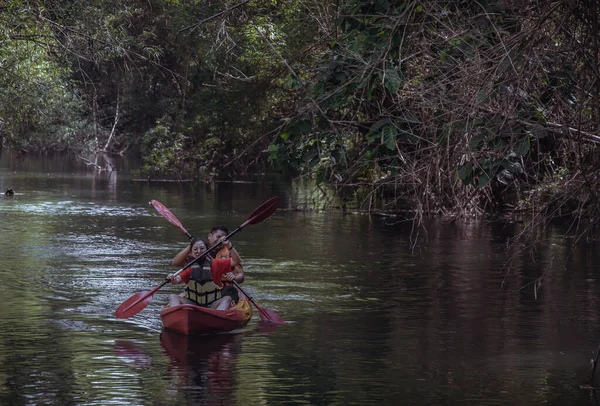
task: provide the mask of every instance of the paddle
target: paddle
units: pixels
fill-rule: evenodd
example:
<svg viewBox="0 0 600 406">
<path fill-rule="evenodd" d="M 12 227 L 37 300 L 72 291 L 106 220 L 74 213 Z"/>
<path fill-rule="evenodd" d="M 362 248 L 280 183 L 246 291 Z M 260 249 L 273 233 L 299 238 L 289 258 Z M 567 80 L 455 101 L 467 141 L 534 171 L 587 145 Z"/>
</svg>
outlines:
<svg viewBox="0 0 600 406">
<path fill-rule="evenodd" d="M 278 324 L 282 324 L 285 323 L 285 320 L 281 318 L 278 314 L 271 310 L 262 307 L 258 305 L 250 295 L 245 291 L 241 287 L 235 280 L 232 281 L 238 290 L 239 290 L 245 295 L 256 308 L 259 312 L 259 316 L 262 321 L 266 321 Z"/>
<path fill-rule="evenodd" d="M 167 278 L 164 282 L 150 291 L 145 291 L 139 292 L 133 295 L 119 306 L 115 312 L 116 318 L 129 318 L 135 315 L 145 308 L 152 301 L 154 293 L 171 281 Z M 260 223 L 275 212 L 279 204 L 279 197 L 275 196 L 264 203 L 252 213 L 246 221 L 225 237 L 227 240 L 248 225 Z M 211 247 L 204 253 L 187 264 L 176 272 L 174 276 L 178 275 L 193 264 L 203 259 L 212 251 L 218 247 L 223 243 L 219 243 Z"/>
<path fill-rule="evenodd" d="M 151 203 L 159 213 L 171 223 L 178 227 L 191 241 L 194 237 L 184 228 L 182 224 L 172 212 L 161 203 L 155 200 L 151 200 L 150 204 Z M 253 217 L 254 211 L 250 216 Z"/>
<path fill-rule="evenodd" d="M 264 308 L 258 305 L 251 296 L 246 293 L 236 281 L 232 281 L 236 288 L 244 294 L 256 308 L 259 312 L 259 316 L 261 320 L 281 324 L 285 322 L 278 314 L 273 311 Z M 182 225 L 180 221 L 163 205 L 159 202 L 153 200 L 152 203 L 159 213 L 170 222 L 178 227 L 189 237 L 189 234 Z M 273 210 L 272 207 L 276 208 L 279 204 L 279 197 L 276 196 L 268 200 L 251 213 L 250 219 L 264 211 Z"/>
</svg>

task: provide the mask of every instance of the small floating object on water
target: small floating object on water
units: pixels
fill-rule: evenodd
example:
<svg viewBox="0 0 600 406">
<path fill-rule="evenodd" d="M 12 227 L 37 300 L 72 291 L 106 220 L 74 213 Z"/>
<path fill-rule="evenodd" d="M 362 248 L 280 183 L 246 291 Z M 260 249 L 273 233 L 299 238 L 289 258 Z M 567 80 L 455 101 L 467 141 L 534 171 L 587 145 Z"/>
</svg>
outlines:
<svg viewBox="0 0 600 406">
<path fill-rule="evenodd" d="M 14 189 L 10 188 L 8 188 L 5 193 L 6 196 L 13 196 L 15 193 Z"/>
</svg>

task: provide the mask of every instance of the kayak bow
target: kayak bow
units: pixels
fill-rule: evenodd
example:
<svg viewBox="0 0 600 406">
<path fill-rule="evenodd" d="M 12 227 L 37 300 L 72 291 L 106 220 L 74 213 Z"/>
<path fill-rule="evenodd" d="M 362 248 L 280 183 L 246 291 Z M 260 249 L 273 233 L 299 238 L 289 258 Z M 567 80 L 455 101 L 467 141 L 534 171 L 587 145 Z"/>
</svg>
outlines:
<svg viewBox="0 0 600 406">
<path fill-rule="evenodd" d="M 252 310 L 249 303 L 246 299 L 240 299 L 238 303 L 233 307 L 227 310 L 218 310 L 189 304 L 185 304 L 174 306 L 168 306 L 163 309 L 160 314 L 163 325 L 166 329 L 172 330 L 187 335 L 212 333 L 228 331 L 238 329 L 246 326 L 252 315 Z"/>
</svg>

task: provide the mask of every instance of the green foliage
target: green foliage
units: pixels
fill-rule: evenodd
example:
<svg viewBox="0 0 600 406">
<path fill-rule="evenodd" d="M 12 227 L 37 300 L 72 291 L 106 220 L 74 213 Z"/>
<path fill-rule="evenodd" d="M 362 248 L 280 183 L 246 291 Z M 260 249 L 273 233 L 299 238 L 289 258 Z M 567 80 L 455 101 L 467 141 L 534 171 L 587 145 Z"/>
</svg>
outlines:
<svg viewBox="0 0 600 406">
<path fill-rule="evenodd" d="M 171 176 L 179 179 L 189 176 L 194 176 L 193 169 L 185 165 L 188 154 L 185 149 L 186 141 L 186 137 L 180 133 L 172 133 L 166 125 L 158 124 L 144 134 L 142 142 L 142 151 L 145 157 L 144 164 L 140 169 L 141 174 L 148 177 L 163 176 Z"/>
<path fill-rule="evenodd" d="M 595 139 L 600 115 L 600 88 L 592 63 L 598 50 L 589 23 L 590 3 L 555 3 L 552 8 L 528 0 L 521 6 L 498 0 L 479 2 L 359 0 L 338 1 L 288 0 L 243 3 L 233 0 L 218 2 L 166 0 L 152 1 L 152 7 L 133 0 L 83 2 L 58 0 L 51 2 L 6 1 L 0 20 L 0 138 L 10 146 L 29 145 L 97 150 L 108 144 L 112 152 L 128 148 L 141 153 L 146 176 L 213 177 L 223 170 L 245 170 L 261 166 L 312 174 L 317 182 L 352 185 L 372 198 L 372 192 L 439 213 L 473 204 L 489 209 L 489 198 L 504 187 L 519 191 L 559 177 L 558 172 L 577 173 L 572 157 L 578 157 L 580 166 L 594 165 L 593 148 L 584 143 Z"/>
<path fill-rule="evenodd" d="M 358 0 L 348 2 L 340 12 L 338 35 L 328 43 L 312 73 L 303 108 L 282 129 L 267 150 L 273 164 L 290 165 L 301 172 L 312 172 L 316 178 L 334 182 L 369 182 L 381 193 L 395 194 L 399 184 L 406 183 L 415 200 L 429 199 L 451 207 L 463 207 L 462 197 L 469 195 L 452 189 L 456 179 L 477 189 L 497 189 L 499 185 L 518 188 L 537 181 L 539 154 L 556 153 L 552 148 L 555 139 L 547 124 L 552 118 L 552 109 L 566 111 L 576 104 L 576 77 L 557 62 L 556 41 L 545 29 L 534 32 L 544 50 L 533 50 L 520 42 L 523 27 L 532 26 L 531 14 L 524 14 L 502 2 L 492 0 L 482 3 L 460 2 L 411 1 Z M 311 122 L 313 126 L 301 132 L 300 122 Z M 288 81 L 288 89 L 299 89 L 297 82 Z M 344 160 L 337 160 L 332 153 L 343 152 Z M 390 188 L 380 187 L 380 183 L 394 185 Z"/>
<path fill-rule="evenodd" d="M 4 14 L 3 23 L 0 27 L 0 37 L 4 39 L 0 52 L 0 121 L 0 136 L 5 146 L 23 148 L 31 147 L 48 148 L 57 148 L 67 144 L 81 131 L 85 131 L 87 124 L 81 120 L 81 102 L 73 88 L 68 82 L 69 70 L 48 55 L 48 47 L 57 46 L 51 39 L 46 44 L 42 42 L 48 35 L 48 31 L 38 27 L 26 18 L 28 8 L 18 9 L 19 3 L 11 2 L 7 5 L 10 11 Z M 35 41 L 26 41 L 27 38 L 38 39 Z"/>
</svg>

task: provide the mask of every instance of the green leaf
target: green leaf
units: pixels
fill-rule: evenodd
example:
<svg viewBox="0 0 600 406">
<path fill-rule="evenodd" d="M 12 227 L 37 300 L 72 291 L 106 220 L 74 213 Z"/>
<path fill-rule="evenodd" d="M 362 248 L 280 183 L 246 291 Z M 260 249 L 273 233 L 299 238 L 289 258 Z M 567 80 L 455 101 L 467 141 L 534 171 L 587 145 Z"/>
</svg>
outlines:
<svg viewBox="0 0 600 406">
<path fill-rule="evenodd" d="M 491 178 L 491 177 L 487 172 L 483 172 L 479 177 L 477 185 L 477 188 L 481 188 L 485 186 L 490 182 Z"/>
<path fill-rule="evenodd" d="M 469 162 L 464 165 L 460 166 L 459 165 L 458 174 L 459 178 L 462 180 L 463 184 L 467 185 L 471 183 L 473 179 L 474 175 L 473 168 L 473 164 Z"/>
<path fill-rule="evenodd" d="M 305 120 L 300 120 L 297 125 L 298 131 L 302 134 L 306 134 L 310 133 L 312 129 L 312 125 L 311 121 L 304 119 Z"/>
<path fill-rule="evenodd" d="M 317 128 L 320 130 L 324 130 L 328 128 L 329 128 L 330 124 L 327 118 L 322 116 L 316 119 Z"/>
<path fill-rule="evenodd" d="M 290 75 L 284 79 L 284 85 L 288 88 L 293 90 L 297 90 L 301 88 L 302 87 L 302 83 L 297 80 L 292 76 Z"/>
<path fill-rule="evenodd" d="M 395 128 L 391 126 L 387 126 L 382 129 L 381 135 L 382 133 L 382 143 L 390 150 L 395 151 L 396 147 L 397 132 Z"/>
<path fill-rule="evenodd" d="M 515 145 L 514 151 L 517 156 L 524 156 L 529 152 L 530 148 L 530 136 L 525 136 L 520 139 L 519 139 Z"/>
<path fill-rule="evenodd" d="M 531 136 L 535 138 L 540 139 L 544 138 L 548 136 L 548 132 L 544 126 L 537 124 L 535 124 L 530 127 L 529 132 Z"/>
<path fill-rule="evenodd" d="M 369 134 L 377 133 L 382 127 L 386 125 L 391 123 L 391 122 L 390 118 L 385 118 L 378 121 L 370 127 L 369 132 Z"/>
<path fill-rule="evenodd" d="M 343 155 L 343 150 L 336 149 L 331 152 L 331 158 L 333 163 L 335 164 L 340 163 L 340 164 L 342 167 L 344 166 L 342 161 Z"/>
<path fill-rule="evenodd" d="M 407 142 L 412 144 L 416 144 L 418 141 L 418 137 L 414 136 L 414 134 L 409 131 L 407 131 L 401 130 L 399 134 L 398 139 L 402 141 L 403 142 Z"/>
<path fill-rule="evenodd" d="M 384 85 L 389 92 L 393 94 L 396 94 L 400 88 L 402 83 L 402 80 L 396 69 L 385 70 L 385 76 L 384 74 L 385 81 Z"/>
<path fill-rule="evenodd" d="M 368 75 L 367 77 L 363 78 L 361 82 L 357 84 L 357 89 L 362 89 L 369 84 L 370 78 Z"/>
<path fill-rule="evenodd" d="M 370 101 L 373 99 L 373 93 L 376 89 L 376 86 L 371 85 L 368 89 L 367 92 L 367 100 Z"/>
<path fill-rule="evenodd" d="M 316 184 L 319 185 L 323 183 L 325 176 L 325 175 L 324 171 L 319 171 L 316 175 Z"/>
<path fill-rule="evenodd" d="M 504 149 L 506 145 L 506 141 L 501 137 L 495 136 L 495 137 L 491 139 L 488 143 L 488 147 L 496 150 L 500 150 Z"/>
<path fill-rule="evenodd" d="M 478 150 L 482 147 L 487 136 L 486 134 L 480 134 L 475 136 L 474 136 L 469 140 L 468 145 L 470 150 Z"/>
<path fill-rule="evenodd" d="M 391 122 L 390 118 L 385 118 L 383 119 L 378 121 L 370 127 L 369 131 L 367 135 L 369 143 L 374 141 L 380 137 L 380 132 L 381 128 L 391 123 Z"/>
<path fill-rule="evenodd" d="M 365 156 L 365 158 L 368 162 L 372 162 L 374 159 L 376 155 L 376 150 L 374 149 L 367 151 L 364 156 Z"/>
<path fill-rule="evenodd" d="M 318 152 L 317 148 L 313 146 L 313 147 L 305 151 L 302 158 L 305 163 L 310 167 L 314 166 L 318 160 Z"/>
<path fill-rule="evenodd" d="M 286 140 L 288 140 L 290 136 L 290 133 L 286 131 L 285 131 L 280 134 L 281 139 Z"/>
</svg>

